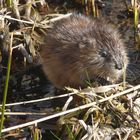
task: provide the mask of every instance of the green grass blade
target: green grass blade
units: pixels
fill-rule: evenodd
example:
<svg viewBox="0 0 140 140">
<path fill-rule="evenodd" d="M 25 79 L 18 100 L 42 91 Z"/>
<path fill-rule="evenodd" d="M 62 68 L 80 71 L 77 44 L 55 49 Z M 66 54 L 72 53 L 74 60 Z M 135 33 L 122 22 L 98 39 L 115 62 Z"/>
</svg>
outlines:
<svg viewBox="0 0 140 140">
<path fill-rule="evenodd" d="M 10 73 L 12 58 L 12 49 L 11 48 L 12 44 L 11 46 L 13 38 L 13 33 L 11 36 L 11 41 L 9 55 L 8 62 L 7 71 L 5 84 L 3 98 L 2 108 L 2 112 L 0 113 L 2 113 L 1 118 L 0 131 L 0 135 L 1 137 L 1 132 L 3 127 L 4 119 L 5 106 L 7 97 L 8 87 L 10 77 Z"/>
</svg>

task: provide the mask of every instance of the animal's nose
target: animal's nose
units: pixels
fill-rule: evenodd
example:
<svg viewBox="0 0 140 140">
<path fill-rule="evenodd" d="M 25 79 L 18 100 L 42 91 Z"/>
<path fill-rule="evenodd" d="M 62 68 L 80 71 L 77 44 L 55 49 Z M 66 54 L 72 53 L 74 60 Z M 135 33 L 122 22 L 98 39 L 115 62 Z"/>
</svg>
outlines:
<svg viewBox="0 0 140 140">
<path fill-rule="evenodd" d="M 123 68 L 123 64 L 120 62 L 119 62 L 115 64 L 115 68 L 119 70 L 121 70 Z"/>
</svg>

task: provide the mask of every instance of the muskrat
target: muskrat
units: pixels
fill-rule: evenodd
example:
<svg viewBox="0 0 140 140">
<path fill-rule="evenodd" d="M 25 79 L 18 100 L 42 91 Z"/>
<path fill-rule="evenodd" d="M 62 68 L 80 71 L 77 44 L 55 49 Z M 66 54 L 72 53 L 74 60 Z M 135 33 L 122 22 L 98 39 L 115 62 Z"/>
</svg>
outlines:
<svg viewBox="0 0 140 140">
<path fill-rule="evenodd" d="M 127 53 L 123 42 L 117 30 L 107 23 L 102 19 L 86 17 L 86 16 L 79 14 L 72 14 L 71 16 L 58 21 L 54 23 L 51 29 L 49 29 L 45 38 L 45 42 L 43 48 L 41 52 L 41 56 L 43 61 L 43 67 L 44 71 L 48 77 L 49 80 L 58 88 L 68 87 L 77 88 L 81 87 L 82 88 L 86 87 L 88 79 L 92 80 L 103 79 L 112 83 L 117 81 L 121 76 L 123 72 L 123 68 L 126 68 L 128 61 Z"/>
</svg>

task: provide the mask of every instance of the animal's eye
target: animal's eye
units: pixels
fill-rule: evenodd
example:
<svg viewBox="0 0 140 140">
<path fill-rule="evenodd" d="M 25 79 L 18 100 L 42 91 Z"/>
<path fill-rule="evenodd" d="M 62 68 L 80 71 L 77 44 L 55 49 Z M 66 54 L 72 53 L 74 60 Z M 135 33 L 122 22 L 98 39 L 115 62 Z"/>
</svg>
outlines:
<svg viewBox="0 0 140 140">
<path fill-rule="evenodd" d="M 106 51 L 101 51 L 100 54 L 102 57 L 107 57 L 108 55 Z"/>
</svg>

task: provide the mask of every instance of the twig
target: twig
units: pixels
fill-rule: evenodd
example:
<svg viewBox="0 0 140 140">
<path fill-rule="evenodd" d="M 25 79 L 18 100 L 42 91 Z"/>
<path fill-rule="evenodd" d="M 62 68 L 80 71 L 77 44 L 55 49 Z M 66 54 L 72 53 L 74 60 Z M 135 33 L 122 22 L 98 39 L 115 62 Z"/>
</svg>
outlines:
<svg viewBox="0 0 140 140">
<path fill-rule="evenodd" d="M 16 21 L 23 23 L 32 24 L 34 24 L 34 22 L 27 21 L 14 18 L 10 16 L 4 15 L 0 15 L 0 18 L 4 18 Z"/>
<path fill-rule="evenodd" d="M 69 17 L 69 16 L 73 14 L 71 13 L 70 13 L 63 15 L 61 14 L 59 17 L 53 18 L 52 19 L 41 22 L 43 24 L 54 22 L 61 19 Z"/>
<path fill-rule="evenodd" d="M 77 94 L 79 93 L 80 95 L 79 91 L 80 92 L 83 94 L 88 94 L 84 92 L 86 91 L 85 90 L 83 91 L 84 90 L 78 91 L 80 90 L 75 90 L 71 93 L 61 95 L 53 96 L 40 99 L 33 100 L 29 101 L 25 101 L 21 102 L 13 103 L 6 104 L 6 106 L 13 106 L 17 105 L 26 104 L 34 103 L 44 101 L 56 99 L 66 97 Z M 100 94 L 102 92 L 107 92 L 113 88 L 117 87 L 118 86 L 120 85 L 118 84 L 113 85 L 103 86 L 95 88 L 90 88 L 88 92 L 92 91 L 92 95 L 94 90 L 96 93 L 99 93 L 100 90 Z M 2 106 L 1 104 L 0 107 Z"/>
<path fill-rule="evenodd" d="M 20 115 L 37 115 L 35 116 L 39 115 L 37 116 L 47 115 L 47 113 L 39 113 L 25 112 L 5 112 L 4 115 L 11 115 L 9 116 L 17 115 L 15 116 Z M 1 116 L 1 112 L 0 114 Z"/>
<path fill-rule="evenodd" d="M 41 24 L 36 23 L 36 27 L 41 26 L 43 24 L 49 23 L 59 20 L 63 18 L 65 18 L 71 15 L 73 13 L 69 13 L 64 15 L 61 14 L 60 17 L 53 18 L 49 20 L 41 22 Z M 4 18 L 16 21 L 23 23 L 25 23 L 29 24 L 34 25 L 34 22 L 23 20 L 17 19 L 10 16 L 4 15 L 0 15 L 0 18 Z"/>
<path fill-rule="evenodd" d="M 13 106 L 17 105 L 26 104 L 38 102 L 50 100 L 64 97 L 70 96 L 75 94 L 77 93 L 67 93 L 69 94 L 65 94 L 56 96 L 48 97 L 40 99 L 33 100 L 29 101 L 20 102 L 14 103 L 6 104 L 6 106 Z M 2 106 L 1 104 L 0 107 Z"/>
<path fill-rule="evenodd" d="M 28 63 L 33 63 L 33 60 L 30 54 L 28 53 L 23 45 L 24 44 L 20 44 L 11 48 L 13 49 L 13 50 L 18 48 L 18 50 L 19 48 L 23 56 L 27 59 Z"/>
</svg>

